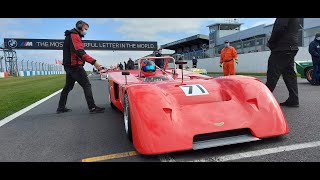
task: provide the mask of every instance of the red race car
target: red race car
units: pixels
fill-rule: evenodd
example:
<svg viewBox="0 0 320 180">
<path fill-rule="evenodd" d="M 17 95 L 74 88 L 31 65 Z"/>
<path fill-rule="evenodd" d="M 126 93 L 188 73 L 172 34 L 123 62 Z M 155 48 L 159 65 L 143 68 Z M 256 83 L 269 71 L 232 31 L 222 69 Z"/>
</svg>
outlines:
<svg viewBox="0 0 320 180">
<path fill-rule="evenodd" d="M 289 133 L 289 129 L 286 120 L 280 107 L 273 95 L 265 85 L 258 79 L 253 77 L 236 75 L 215 78 L 180 69 L 176 69 L 176 64 L 180 65 L 187 63 L 182 61 L 177 61 L 172 57 L 148 57 L 139 59 L 138 69 L 115 72 L 109 72 L 109 95 L 111 106 L 118 109 L 123 112 L 123 116 L 125 131 L 137 151 L 142 154 L 159 154 L 179 151 L 200 149 L 259 140 L 265 138 L 283 135 Z M 162 68 L 153 63 L 162 60 L 164 65 Z"/>
</svg>

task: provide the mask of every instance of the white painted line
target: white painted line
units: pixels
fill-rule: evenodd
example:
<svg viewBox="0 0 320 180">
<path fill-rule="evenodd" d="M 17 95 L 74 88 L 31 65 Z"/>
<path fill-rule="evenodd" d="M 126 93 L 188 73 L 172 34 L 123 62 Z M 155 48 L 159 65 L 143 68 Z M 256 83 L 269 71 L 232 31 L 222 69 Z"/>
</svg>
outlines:
<svg viewBox="0 0 320 180">
<path fill-rule="evenodd" d="M 48 96 L 36 102 L 21 110 L 1 120 L 0 121 L 0 127 L 11 121 L 16 118 L 30 110 L 35 107 L 47 100 L 56 95 L 62 91 L 62 89 L 59 90 Z"/>
<path fill-rule="evenodd" d="M 296 150 L 309 148 L 318 147 L 320 146 L 320 141 L 315 141 L 311 142 L 298 144 L 289 145 L 285 146 L 281 146 L 273 148 L 264 149 L 253 151 L 252 151 L 241 153 L 234 154 L 223 156 L 212 157 L 189 161 L 187 162 L 222 162 L 236 160 L 246 158 L 261 156 L 265 155 L 278 153 L 283 152 L 293 151 Z"/>
<path fill-rule="evenodd" d="M 174 158 L 167 154 L 162 154 L 164 155 L 158 155 L 158 159 L 159 158 L 161 162 L 176 162 L 176 160 Z"/>
<path fill-rule="evenodd" d="M 0 127 L 11 121 L 16 118 L 30 110 L 35 107 L 47 100 L 61 92 L 64 89 L 61 89 L 48 96 L 36 102 L 21 110 L 1 120 L 0 121 Z M 89 76 L 93 75 L 91 74 L 87 75 Z M 77 82 L 74 83 L 77 84 Z"/>
</svg>

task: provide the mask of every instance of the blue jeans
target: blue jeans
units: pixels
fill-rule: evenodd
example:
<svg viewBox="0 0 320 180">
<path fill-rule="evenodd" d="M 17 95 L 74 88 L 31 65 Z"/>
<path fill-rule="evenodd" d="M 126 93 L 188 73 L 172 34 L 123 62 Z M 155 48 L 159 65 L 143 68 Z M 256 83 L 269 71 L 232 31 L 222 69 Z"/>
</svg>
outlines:
<svg viewBox="0 0 320 180">
<path fill-rule="evenodd" d="M 319 77 L 320 71 L 320 67 L 319 63 L 315 63 L 313 64 L 313 68 L 312 79 L 313 83 L 319 84 Z"/>
</svg>

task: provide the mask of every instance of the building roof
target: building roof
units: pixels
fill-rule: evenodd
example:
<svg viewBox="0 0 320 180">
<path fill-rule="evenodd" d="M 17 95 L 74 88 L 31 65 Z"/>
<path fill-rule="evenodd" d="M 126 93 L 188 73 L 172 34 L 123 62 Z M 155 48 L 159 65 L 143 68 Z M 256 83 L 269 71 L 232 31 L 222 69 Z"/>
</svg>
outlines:
<svg viewBox="0 0 320 180">
<path fill-rule="evenodd" d="M 231 42 L 245 39 L 257 36 L 265 35 L 269 35 L 271 33 L 272 29 L 273 26 L 271 25 L 265 26 L 267 25 L 264 24 L 260 25 L 247 29 L 231 34 L 227 36 L 222 37 L 218 39 L 217 38 L 216 45 L 220 45 L 225 43 L 223 42 L 226 40 L 232 41 Z"/>
<path fill-rule="evenodd" d="M 153 53 L 145 56 L 142 57 L 153 57 L 155 55 Z M 162 54 L 162 56 L 172 56 L 174 54 Z"/>
<path fill-rule="evenodd" d="M 208 27 L 219 25 L 238 25 L 239 26 L 243 24 L 244 23 L 216 23 L 212 24 L 205 27 Z"/>
<path fill-rule="evenodd" d="M 209 36 L 201 34 L 198 34 L 196 35 L 182 39 L 169 43 L 162 45 L 161 46 L 162 49 L 166 49 L 175 50 L 179 48 L 185 47 L 193 45 L 204 44 L 209 44 Z"/>
</svg>

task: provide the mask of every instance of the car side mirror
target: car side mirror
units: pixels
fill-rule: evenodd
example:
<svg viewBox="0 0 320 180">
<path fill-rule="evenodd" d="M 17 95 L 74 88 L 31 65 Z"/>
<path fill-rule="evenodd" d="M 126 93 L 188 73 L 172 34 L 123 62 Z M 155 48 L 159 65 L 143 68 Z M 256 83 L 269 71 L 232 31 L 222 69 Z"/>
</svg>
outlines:
<svg viewBox="0 0 320 180">
<path fill-rule="evenodd" d="M 126 76 L 125 77 L 125 83 L 127 86 L 127 75 L 130 75 L 130 72 L 122 72 L 122 75 Z"/>
</svg>

